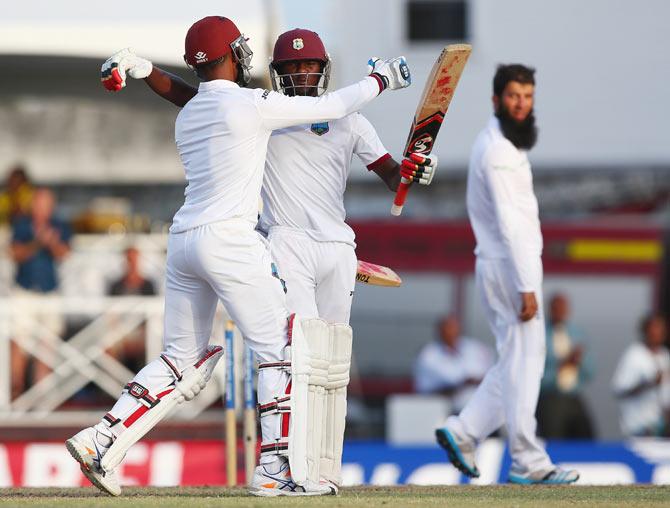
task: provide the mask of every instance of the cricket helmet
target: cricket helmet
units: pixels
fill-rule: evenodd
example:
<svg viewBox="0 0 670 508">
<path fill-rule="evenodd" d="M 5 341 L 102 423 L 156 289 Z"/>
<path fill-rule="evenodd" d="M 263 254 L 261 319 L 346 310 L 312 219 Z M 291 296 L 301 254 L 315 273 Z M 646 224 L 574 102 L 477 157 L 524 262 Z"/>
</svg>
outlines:
<svg viewBox="0 0 670 508">
<path fill-rule="evenodd" d="M 273 89 L 282 92 L 287 95 L 306 95 L 307 88 L 316 88 L 318 96 L 326 91 L 330 77 L 331 63 L 330 58 L 321 39 L 317 33 L 304 29 L 294 29 L 283 33 L 279 36 L 275 44 L 272 58 L 269 68 Z M 308 73 L 320 76 L 316 86 L 298 85 L 295 78 L 299 75 L 304 76 L 305 73 L 281 74 L 281 67 L 284 62 L 313 60 L 321 63 L 321 73 Z"/>
<path fill-rule="evenodd" d="M 198 73 L 198 68 L 221 61 L 227 54 L 232 53 L 238 68 L 238 84 L 245 86 L 249 81 L 250 77 L 251 61 L 253 54 L 247 43 L 248 39 L 239 30 L 233 21 L 227 18 L 219 16 L 208 16 L 198 21 L 189 28 L 185 40 L 185 50 L 184 59 L 189 67 Z"/>
</svg>

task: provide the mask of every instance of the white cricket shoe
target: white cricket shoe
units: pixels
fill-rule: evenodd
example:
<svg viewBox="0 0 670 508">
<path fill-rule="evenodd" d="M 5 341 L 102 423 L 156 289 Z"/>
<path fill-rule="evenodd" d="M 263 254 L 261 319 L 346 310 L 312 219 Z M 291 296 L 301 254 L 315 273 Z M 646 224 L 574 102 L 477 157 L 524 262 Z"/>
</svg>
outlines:
<svg viewBox="0 0 670 508">
<path fill-rule="evenodd" d="M 264 497 L 289 496 L 312 496 L 335 495 L 335 491 L 330 486 L 323 484 L 318 484 L 308 481 L 303 485 L 299 485 L 294 482 L 291 476 L 288 461 L 283 459 L 279 459 L 273 463 L 256 467 L 252 481 L 249 488 L 249 493 L 255 496 Z"/>
<path fill-rule="evenodd" d="M 100 461 L 112 443 L 111 438 L 102 434 L 93 427 L 87 427 L 65 442 L 66 448 L 71 455 L 80 465 L 82 473 L 87 477 L 92 484 L 102 491 L 113 496 L 119 496 L 121 493 L 121 488 L 115 471 L 107 472 L 103 471 L 100 466 Z"/>
<path fill-rule="evenodd" d="M 531 473 L 523 473 L 513 470 L 510 471 L 508 478 L 509 483 L 521 485 L 533 485 L 537 484 L 550 485 L 560 485 L 571 484 L 575 482 L 579 479 L 579 472 L 575 470 L 567 470 L 554 466 L 552 469 L 546 470 L 535 471 Z"/>
<path fill-rule="evenodd" d="M 440 446 L 445 449 L 452 464 L 460 471 L 467 476 L 473 478 L 478 478 L 480 473 L 475 463 L 475 458 L 476 442 L 459 435 L 449 423 L 453 416 L 448 418 L 444 427 L 436 429 L 436 438 Z"/>
<path fill-rule="evenodd" d="M 332 495 L 339 495 L 339 486 L 333 482 L 324 478 L 320 478 L 320 485 L 323 486 L 329 487 L 332 491 Z"/>
</svg>

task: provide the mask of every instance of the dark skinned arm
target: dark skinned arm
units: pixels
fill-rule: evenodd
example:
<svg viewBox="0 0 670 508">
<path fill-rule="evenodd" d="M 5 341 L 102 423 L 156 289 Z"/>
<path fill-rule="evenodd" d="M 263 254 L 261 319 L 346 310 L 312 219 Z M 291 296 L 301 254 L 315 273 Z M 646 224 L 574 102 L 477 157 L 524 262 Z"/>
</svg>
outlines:
<svg viewBox="0 0 670 508">
<path fill-rule="evenodd" d="M 152 72 L 144 80 L 149 87 L 158 95 L 179 107 L 182 107 L 197 94 L 197 89 L 177 76 L 162 70 L 154 65 Z"/>
<path fill-rule="evenodd" d="M 372 169 L 386 184 L 390 191 L 395 192 L 397 189 L 401 180 L 400 169 L 400 165 L 391 157 L 390 157 Z"/>
</svg>

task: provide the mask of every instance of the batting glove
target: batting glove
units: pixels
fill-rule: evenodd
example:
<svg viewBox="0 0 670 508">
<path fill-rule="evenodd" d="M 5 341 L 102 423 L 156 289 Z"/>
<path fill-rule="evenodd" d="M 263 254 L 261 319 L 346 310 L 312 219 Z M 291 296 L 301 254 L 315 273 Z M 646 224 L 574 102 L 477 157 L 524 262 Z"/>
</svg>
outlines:
<svg viewBox="0 0 670 508">
<path fill-rule="evenodd" d="M 152 71 L 153 67 L 150 61 L 137 56 L 130 48 L 126 48 L 113 55 L 105 61 L 101 68 L 101 81 L 106 90 L 113 91 L 118 91 L 126 86 L 126 74 L 135 79 L 142 79 L 147 77 Z"/>
<path fill-rule="evenodd" d="M 409 87 L 411 83 L 411 74 L 408 66 L 405 57 L 401 56 L 382 61 L 379 57 L 371 57 L 368 62 L 368 74 L 376 78 L 380 83 L 380 90 L 382 91 L 387 88 L 392 90 Z"/>
<path fill-rule="evenodd" d="M 428 156 L 416 153 L 410 153 L 409 157 L 402 160 L 400 172 L 402 177 L 414 182 L 424 185 L 430 185 L 437 169 L 438 159 L 436 155 Z"/>
</svg>

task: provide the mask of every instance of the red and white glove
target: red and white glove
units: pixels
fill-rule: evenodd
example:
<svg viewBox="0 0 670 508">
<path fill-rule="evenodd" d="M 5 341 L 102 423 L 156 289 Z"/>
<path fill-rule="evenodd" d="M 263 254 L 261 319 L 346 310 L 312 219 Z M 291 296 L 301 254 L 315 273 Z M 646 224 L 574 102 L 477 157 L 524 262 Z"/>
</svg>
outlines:
<svg viewBox="0 0 670 508">
<path fill-rule="evenodd" d="M 126 74 L 135 79 L 142 79 L 147 77 L 152 72 L 153 66 L 149 60 L 139 57 L 130 48 L 126 48 L 113 55 L 104 62 L 101 68 L 101 81 L 103 86 L 109 91 L 118 91 L 126 86 Z"/>
<path fill-rule="evenodd" d="M 424 185 L 430 185 L 437 169 L 438 159 L 436 155 L 432 155 L 428 156 L 415 153 L 410 153 L 409 157 L 402 160 L 400 172 L 401 176 L 409 180 L 413 183 L 418 183 Z"/>
</svg>

